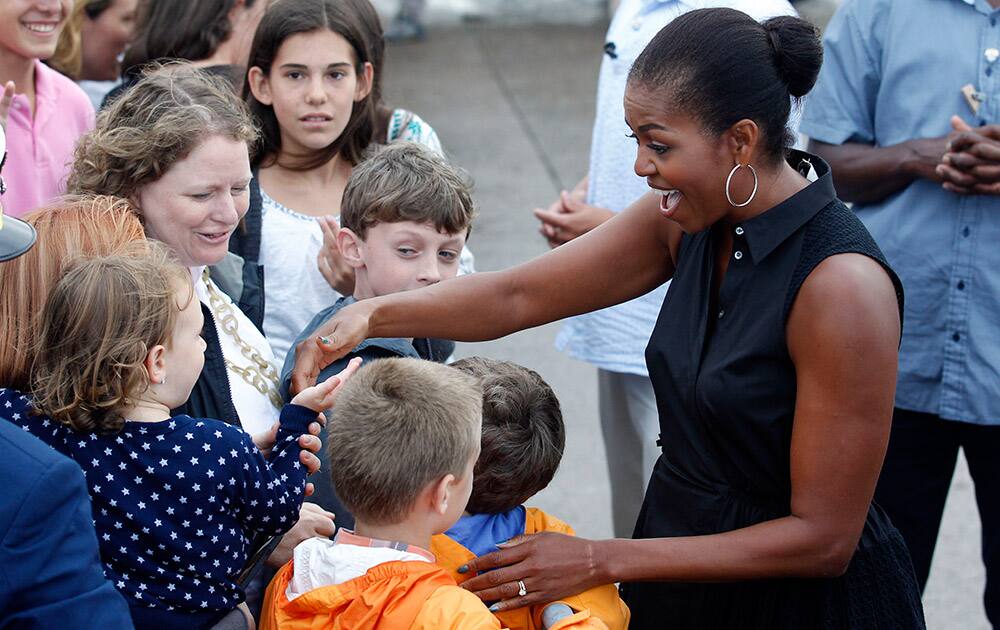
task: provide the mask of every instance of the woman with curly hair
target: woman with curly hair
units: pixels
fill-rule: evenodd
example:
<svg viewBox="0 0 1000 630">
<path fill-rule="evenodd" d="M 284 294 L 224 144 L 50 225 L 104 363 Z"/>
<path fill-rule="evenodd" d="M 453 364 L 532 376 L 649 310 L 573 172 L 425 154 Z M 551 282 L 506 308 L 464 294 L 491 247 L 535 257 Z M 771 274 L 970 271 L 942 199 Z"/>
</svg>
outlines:
<svg viewBox="0 0 1000 630">
<path fill-rule="evenodd" d="M 250 172 L 249 149 L 258 136 L 244 104 L 224 82 L 184 63 L 156 68 L 100 113 L 95 130 L 80 139 L 68 185 L 71 192 L 113 195 L 131 200 L 148 236 L 164 243 L 190 272 L 204 318 L 205 365 L 187 400 L 173 410 L 194 417 L 216 418 L 243 428 L 264 451 L 273 443 L 281 402 L 277 387 L 278 373 L 274 356 L 260 328 L 264 310 L 261 267 L 229 253 L 229 240 L 248 208 Z M 308 502 L 303 508 L 298 526 L 288 535 L 272 560 L 279 566 L 290 557 L 290 549 L 303 538 L 333 534 L 333 515 Z M 313 422 L 309 430 L 317 436 L 321 426 Z"/>
</svg>

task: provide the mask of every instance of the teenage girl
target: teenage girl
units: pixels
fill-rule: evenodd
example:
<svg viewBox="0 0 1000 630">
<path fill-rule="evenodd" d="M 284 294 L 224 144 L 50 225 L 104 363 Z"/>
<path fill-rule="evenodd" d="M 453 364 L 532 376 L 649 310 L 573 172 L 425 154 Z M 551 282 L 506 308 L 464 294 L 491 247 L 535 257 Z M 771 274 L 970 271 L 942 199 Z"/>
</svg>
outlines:
<svg viewBox="0 0 1000 630">
<path fill-rule="evenodd" d="M 406 140 L 421 143 L 440 153 L 441 148 L 435 131 L 415 115 L 402 109 L 393 110 L 381 105 L 379 79 L 384 43 L 377 13 L 367 0 L 284 0 L 269 7 L 255 33 L 244 94 L 263 131 L 250 192 L 250 208 L 244 220 L 244 229 L 234 233 L 230 247 L 236 254 L 264 265 L 265 310 L 263 330 L 280 362 L 287 354 L 293 341 L 317 313 L 353 291 L 353 276 L 341 262 L 333 238 L 346 181 L 370 144 Z"/>
<path fill-rule="evenodd" d="M 297 442 L 321 409 L 329 408 L 345 373 L 304 391 L 282 410 L 281 424 L 267 460 L 245 431 L 221 421 L 171 414 L 171 410 L 187 400 L 204 364 L 203 316 L 188 270 L 169 260 L 163 247 L 150 243 L 130 254 L 85 260 L 67 272 L 52 291 L 44 309 L 39 352 L 32 376 L 32 396 L 0 388 L 0 404 L 6 417 L 76 461 L 85 472 L 106 576 L 128 599 L 136 628 L 208 627 L 243 602 L 244 594 L 234 580 L 251 552 L 251 541 L 258 535 L 281 535 L 297 521 L 306 485 L 306 457 Z"/>
</svg>

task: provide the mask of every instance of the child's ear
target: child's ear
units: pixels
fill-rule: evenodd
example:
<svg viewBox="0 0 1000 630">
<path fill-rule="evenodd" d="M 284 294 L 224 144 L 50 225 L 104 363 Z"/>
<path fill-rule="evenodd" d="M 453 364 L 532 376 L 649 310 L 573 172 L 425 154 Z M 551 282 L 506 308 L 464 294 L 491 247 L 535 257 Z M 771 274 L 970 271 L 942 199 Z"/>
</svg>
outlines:
<svg viewBox="0 0 1000 630">
<path fill-rule="evenodd" d="M 259 66 L 254 66 L 249 69 L 247 79 L 250 90 L 256 100 L 262 104 L 268 106 L 274 105 L 268 78 Z"/>
<path fill-rule="evenodd" d="M 449 506 L 449 502 L 454 499 L 451 495 L 451 490 L 457 480 L 453 474 L 447 474 L 435 483 L 431 492 L 433 510 L 440 515 L 445 515 Z"/>
<path fill-rule="evenodd" d="M 349 228 L 341 228 L 337 235 L 337 242 L 342 257 L 348 265 L 355 269 L 363 268 L 365 264 L 362 249 L 362 239 Z"/>
<path fill-rule="evenodd" d="M 374 69 L 373 65 L 369 62 L 365 62 L 362 73 L 358 77 L 354 101 L 359 102 L 365 98 L 371 93 L 373 85 Z"/>
<path fill-rule="evenodd" d="M 164 357 L 166 351 L 164 346 L 160 345 L 156 345 L 151 348 L 147 354 L 144 364 L 150 384 L 154 385 L 164 383 L 166 376 L 166 367 Z"/>
</svg>

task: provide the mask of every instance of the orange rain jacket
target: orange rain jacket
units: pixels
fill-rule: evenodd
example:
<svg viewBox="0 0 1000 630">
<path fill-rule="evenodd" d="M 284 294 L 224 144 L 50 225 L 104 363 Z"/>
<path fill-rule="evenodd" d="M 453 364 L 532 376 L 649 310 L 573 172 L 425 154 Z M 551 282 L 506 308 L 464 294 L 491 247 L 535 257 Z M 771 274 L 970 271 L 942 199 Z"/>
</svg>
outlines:
<svg viewBox="0 0 1000 630">
<path fill-rule="evenodd" d="M 577 595 L 560 600 L 578 613 L 561 620 L 549 630 L 592 629 L 625 630 L 628 626 L 630 615 L 629 609 L 619 596 L 617 588 L 612 584 L 593 588 Z M 444 567 L 459 584 L 471 578 L 471 574 L 462 575 L 456 572 L 458 568 L 472 560 L 475 556 L 470 550 L 442 533 L 433 537 L 430 550 L 440 566 Z M 497 617 L 510 630 L 542 630 L 541 616 L 544 605 L 528 607 L 497 613 Z M 576 535 L 568 524 L 536 508 L 526 508 L 525 534 L 551 532 Z"/>
<path fill-rule="evenodd" d="M 500 623 L 477 597 L 458 587 L 446 571 L 433 563 L 417 561 L 394 561 L 376 565 L 360 577 L 337 585 L 318 588 L 289 601 L 286 592 L 295 570 L 291 560 L 277 574 L 267 589 L 259 629 L 267 630 L 500 630 Z"/>
</svg>

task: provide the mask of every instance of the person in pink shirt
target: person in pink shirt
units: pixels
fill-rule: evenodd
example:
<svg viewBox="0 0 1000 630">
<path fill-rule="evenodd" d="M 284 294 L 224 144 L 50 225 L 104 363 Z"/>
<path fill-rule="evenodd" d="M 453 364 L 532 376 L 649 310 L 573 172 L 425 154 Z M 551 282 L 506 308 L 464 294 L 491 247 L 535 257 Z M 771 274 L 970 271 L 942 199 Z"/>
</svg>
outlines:
<svg viewBox="0 0 1000 630">
<path fill-rule="evenodd" d="M 76 140 L 94 126 L 94 110 L 84 92 L 68 78 L 49 68 L 39 61 L 54 54 L 61 31 L 72 8 L 73 0 L 3 0 L 0 4 L 0 83 L 4 86 L 0 109 L 0 118 L 5 119 L 10 161 L 4 173 L 9 189 L 0 198 L 7 214 L 21 216 L 64 192 Z"/>
</svg>

